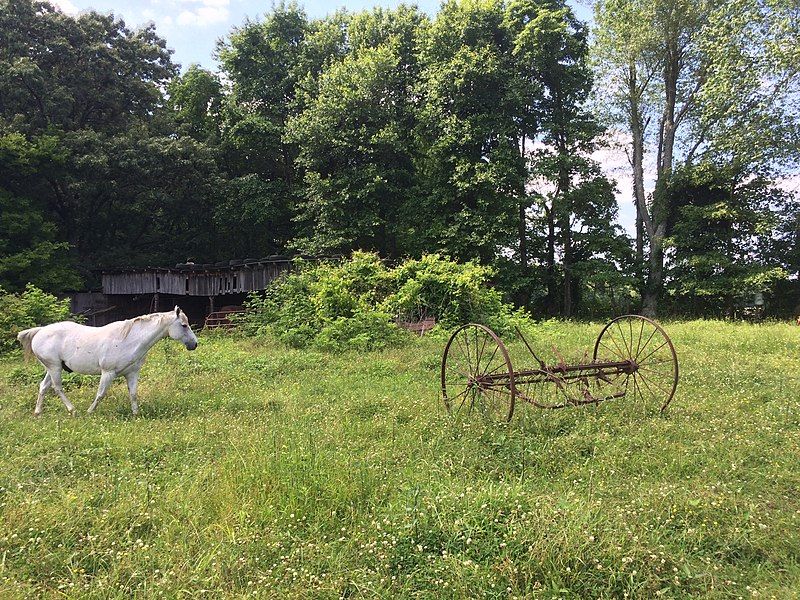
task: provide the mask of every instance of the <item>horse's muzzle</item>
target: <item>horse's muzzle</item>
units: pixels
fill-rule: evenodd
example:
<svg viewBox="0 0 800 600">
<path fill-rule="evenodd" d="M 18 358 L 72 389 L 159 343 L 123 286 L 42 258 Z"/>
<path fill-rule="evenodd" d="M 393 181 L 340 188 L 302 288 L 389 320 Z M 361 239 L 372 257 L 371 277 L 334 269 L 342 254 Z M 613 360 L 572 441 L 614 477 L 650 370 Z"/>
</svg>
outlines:
<svg viewBox="0 0 800 600">
<path fill-rule="evenodd" d="M 196 349 L 198 345 L 198 343 L 199 342 L 196 341 L 192 342 L 186 343 L 186 346 L 187 350 L 192 351 Z"/>
</svg>

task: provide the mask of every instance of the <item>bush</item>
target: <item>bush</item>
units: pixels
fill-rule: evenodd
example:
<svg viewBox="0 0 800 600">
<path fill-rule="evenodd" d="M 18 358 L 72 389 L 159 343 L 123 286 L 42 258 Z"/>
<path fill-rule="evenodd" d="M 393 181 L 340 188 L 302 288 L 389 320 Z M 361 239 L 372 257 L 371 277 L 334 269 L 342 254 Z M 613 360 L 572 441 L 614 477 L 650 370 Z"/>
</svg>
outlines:
<svg viewBox="0 0 800 600">
<path fill-rule="evenodd" d="M 21 294 L 9 294 L 0 287 L 0 353 L 9 351 L 18 346 L 16 335 L 22 330 L 55 322 L 70 319 L 69 299 L 60 300 L 29 283 Z"/>
<path fill-rule="evenodd" d="M 321 350 L 334 350 L 351 349 L 361 351 L 370 351 L 398 345 L 402 343 L 408 335 L 392 323 L 390 315 L 386 313 L 376 312 L 361 312 L 351 317 L 341 317 L 337 318 L 323 328 L 316 337 L 314 345 Z"/>
<path fill-rule="evenodd" d="M 436 254 L 423 256 L 420 260 L 407 260 L 392 271 L 395 292 L 388 296 L 383 303 L 385 309 L 405 320 L 416 321 L 432 315 L 444 327 L 449 328 L 471 322 L 483 323 L 501 333 L 513 328 L 514 321 L 526 317 L 523 311 L 514 311 L 513 307 L 503 302 L 500 292 L 490 287 L 489 282 L 494 273 L 492 269 L 473 262 L 457 263 Z"/>
<path fill-rule="evenodd" d="M 393 323 L 395 319 L 414 321 L 433 316 L 446 328 L 469 322 L 482 322 L 501 332 L 508 331 L 517 320 L 526 316 L 503 303 L 500 293 L 488 286 L 492 270 L 475 263 L 459 264 L 437 255 L 427 255 L 418 260 L 408 260 L 391 270 L 374 254 L 355 251 L 349 260 L 317 263 L 299 260 L 294 263 L 294 271 L 278 280 L 264 294 L 251 294 L 245 304 L 247 311 L 240 319 L 246 332 L 256 335 L 270 332 L 291 347 L 314 346 L 328 351 L 349 349 L 372 350 L 400 344 L 409 337 Z"/>
</svg>

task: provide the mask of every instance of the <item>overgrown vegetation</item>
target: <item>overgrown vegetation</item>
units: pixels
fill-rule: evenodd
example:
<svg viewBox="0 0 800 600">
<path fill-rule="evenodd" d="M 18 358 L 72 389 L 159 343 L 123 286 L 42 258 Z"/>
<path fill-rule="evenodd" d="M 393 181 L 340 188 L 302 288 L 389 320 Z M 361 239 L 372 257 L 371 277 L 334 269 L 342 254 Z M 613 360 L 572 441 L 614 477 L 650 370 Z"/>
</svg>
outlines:
<svg viewBox="0 0 800 600">
<path fill-rule="evenodd" d="M 257 334 L 272 333 L 289 346 L 302 347 L 313 345 L 319 349 L 334 350 L 351 349 L 370 350 L 400 344 L 406 337 L 394 321 L 418 321 L 432 316 L 445 328 L 468 322 L 484 322 L 502 332 L 509 331 L 516 320 L 525 319 L 524 313 L 503 302 L 500 293 L 488 286 L 493 270 L 473 262 L 460 264 L 437 255 L 426 255 L 418 260 L 407 260 L 392 268 L 387 267 L 376 254 L 355 252 L 350 259 L 325 262 L 295 261 L 295 271 L 276 282 L 263 294 L 252 294 L 246 304 L 248 310 L 241 319 L 246 332 Z"/>
<path fill-rule="evenodd" d="M 402 347 L 364 354 L 291 350 L 269 338 L 204 337 L 194 353 L 166 340 L 155 347 L 144 367 L 139 388 L 143 416 L 132 419 L 124 382 L 116 383 L 96 414 L 69 419 L 57 397 L 49 395 L 42 418 L 31 417 L 42 368 L 14 357 L 0 359 L 0 590 L 3 599 L 54 598 L 306 597 L 537 598 L 793 598 L 800 587 L 800 473 L 796 467 L 800 444 L 800 340 L 797 326 L 695 322 L 666 324 L 680 355 L 682 376 L 677 396 L 664 416 L 636 414 L 616 399 L 598 406 L 547 411 L 519 406 L 509 426 L 491 426 L 473 418 L 457 426 L 444 414 L 437 387 L 442 341 L 425 336 Z M 569 324 L 550 321 L 531 327 L 528 339 L 545 354 L 553 343 L 569 358 L 592 346 L 602 324 Z M 98 378 L 69 376 L 66 392 L 79 408 L 89 407 Z M 510 347 L 516 366 L 523 366 L 524 347 L 515 342 Z"/>
<path fill-rule="evenodd" d="M 49 324 L 55 322 L 75 318 L 70 312 L 70 303 L 69 299 L 60 300 L 56 297 L 43 291 L 29 283 L 23 292 L 16 294 L 11 294 L 0 288 L 0 354 L 18 346 L 16 336 L 18 332 L 28 328 Z"/>
</svg>

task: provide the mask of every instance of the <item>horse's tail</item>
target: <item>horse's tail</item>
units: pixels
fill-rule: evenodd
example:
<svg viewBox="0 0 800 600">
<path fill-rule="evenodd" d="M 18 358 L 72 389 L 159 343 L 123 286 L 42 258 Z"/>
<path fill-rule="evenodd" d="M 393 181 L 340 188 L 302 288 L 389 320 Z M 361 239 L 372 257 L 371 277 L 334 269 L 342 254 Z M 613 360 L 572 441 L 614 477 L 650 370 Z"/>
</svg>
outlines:
<svg viewBox="0 0 800 600">
<path fill-rule="evenodd" d="M 32 342 L 34 337 L 43 327 L 35 327 L 21 331 L 17 335 L 17 340 L 21 343 L 23 350 L 25 359 L 28 360 L 32 355 Z"/>
</svg>

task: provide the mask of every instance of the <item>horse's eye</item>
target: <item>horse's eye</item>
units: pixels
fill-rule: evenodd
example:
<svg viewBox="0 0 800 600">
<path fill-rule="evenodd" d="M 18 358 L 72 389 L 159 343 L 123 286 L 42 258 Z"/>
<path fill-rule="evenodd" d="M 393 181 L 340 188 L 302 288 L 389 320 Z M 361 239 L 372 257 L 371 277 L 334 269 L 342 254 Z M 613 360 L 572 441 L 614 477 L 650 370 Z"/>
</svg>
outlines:
<svg viewBox="0 0 800 600">
<path fill-rule="evenodd" d="M 182 327 L 186 328 L 189 326 L 186 324 L 182 324 Z"/>
</svg>

